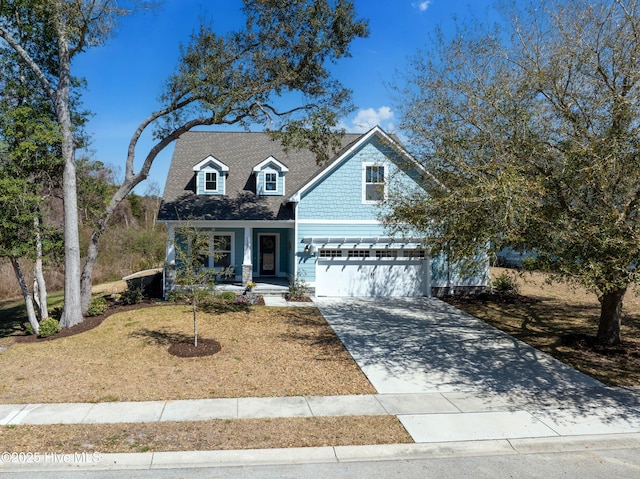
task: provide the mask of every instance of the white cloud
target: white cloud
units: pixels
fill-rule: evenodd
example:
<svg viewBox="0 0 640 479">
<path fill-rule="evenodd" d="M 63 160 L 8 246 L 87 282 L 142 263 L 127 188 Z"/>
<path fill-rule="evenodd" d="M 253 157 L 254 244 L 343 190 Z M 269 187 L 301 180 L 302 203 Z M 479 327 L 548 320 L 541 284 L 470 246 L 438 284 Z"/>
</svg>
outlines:
<svg viewBox="0 0 640 479">
<path fill-rule="evenodd" d="M 430 5 L 432 0 L 425 0 L 421 1 L 412 3 L 412 6 L 422 12 L 426 11 Z"/>
<path fill-rule="evenodd" d="M 349 122 L 340 124 L 349 132 L 365 132 L 378 125 L 387 132 L 391 133 L 395 128 L 393 123 L 394 113 L 390 107 L 382 106 L 376 110 L 375 108 L 360 109 L 353 120 Z"/>
</svg>

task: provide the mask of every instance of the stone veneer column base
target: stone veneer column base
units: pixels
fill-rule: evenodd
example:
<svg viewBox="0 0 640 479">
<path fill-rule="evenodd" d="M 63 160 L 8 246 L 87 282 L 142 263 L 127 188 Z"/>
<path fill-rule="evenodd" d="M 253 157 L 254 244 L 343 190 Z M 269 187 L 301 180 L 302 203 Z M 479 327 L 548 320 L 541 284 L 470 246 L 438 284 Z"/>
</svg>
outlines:
<svg viewBox="0 0 640 479">
<path fill-rule="evenodd" d="M 242 283 L 246 288 L 247 283 L 251 281 L 252 281 L 252 265 L 250 264 L 247 265 L 243 264 L 242 267 Z"/>
</svg>

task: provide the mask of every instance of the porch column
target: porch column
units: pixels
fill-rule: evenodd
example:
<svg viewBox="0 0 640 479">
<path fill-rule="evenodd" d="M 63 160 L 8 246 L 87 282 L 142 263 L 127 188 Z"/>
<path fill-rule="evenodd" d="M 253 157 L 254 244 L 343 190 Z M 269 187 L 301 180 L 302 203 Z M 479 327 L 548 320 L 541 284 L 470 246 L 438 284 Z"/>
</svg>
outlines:
<svg viewBox="0 0 640 479">
<path fill-rule="evenodd" d="M 172 223 L 168 223 L 167 226 L 166 255 L 166 263 L 163 269 L 163 297 L 167 298 L 167 294 L 175 288 L 176 273 L 175 270 L 176 266 L 175 261 L 175 225 Z"/>
<path fill-rule="evenodd" d="M 242 267 L 242 283 L 245 287 L 249 281 L 252 281 L 252 228 L 248 226 L 245 226 L 244 231 L 244 253 Z"/>
</svg>

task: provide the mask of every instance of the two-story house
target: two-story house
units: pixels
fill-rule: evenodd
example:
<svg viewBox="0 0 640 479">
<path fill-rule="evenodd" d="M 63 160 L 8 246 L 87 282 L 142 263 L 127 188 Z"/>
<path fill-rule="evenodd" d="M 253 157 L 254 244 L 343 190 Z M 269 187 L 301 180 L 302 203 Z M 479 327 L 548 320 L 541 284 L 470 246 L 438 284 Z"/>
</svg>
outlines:
<svg viewBox="0 0 640 479">
<path fill-rule="evenodd" d="M 175 260 L 176 228 L 185 224 L 202 229 L 210 237 L 210 256 L 203 259 L 203 266 L 228 271 L 237 282 L 278 277 L 300 277 L 313 287 L 317 296 L 426 296 L 444 291 L 484 288 L 486 280 L 486 270 L 465 278 L 458 274 L 442 255 L 432 257 L 422 244 L 422 237 L 390 238 L 378 218 L 392 179 L 409 187 L 421 187 L 415 179 L 420 168 L 396 139 L 377 127 L 364 134 L 345 134 L 339 153 L 325 165 L 318 165 L 314 154 L 304 150 L 285 150 L 265 133 L 239 132 L 190 132 L 182 135 L 177 142 L 168 175 L 159 220 L 166 223 L 168 234 L 165 292 L 174 287 L 170 272 Z"/>
</svg>

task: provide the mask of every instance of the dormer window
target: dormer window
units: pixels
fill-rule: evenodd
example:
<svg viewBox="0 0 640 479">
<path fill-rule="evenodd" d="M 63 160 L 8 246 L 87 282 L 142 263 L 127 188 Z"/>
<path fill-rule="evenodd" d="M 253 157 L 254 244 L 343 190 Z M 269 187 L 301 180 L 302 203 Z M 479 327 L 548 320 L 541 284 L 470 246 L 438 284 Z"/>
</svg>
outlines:
<svg viewBox="0 0 640 479">
<path fill-rule="evenodd" d="M 256 178 L 256 192 L 258 195 L 273 196 L 283 196 L 285 193 L 285 176 L 288 171 L 287 167 L 272 156 L 270 156 L 254 167 L 253 172 Z"/>
<path fill-rule="evenodd" d="M 265 190 L 269 192 L 273 192 L 277 191 L 277 173 L 266 173 L 265 171 Z"/>
<path fill-rule="evenodd" d="M 226 180 L 229 170 L 228 166 L 211 155 L 203 160 L 193 167 L 195 174 L 195 178 L 196 194 L 201 195 L 225 195 Z"/>
<path fill-rule="evenodd" d="M 205 181 L 204 190 L 207 192 L 216 192 L 218 189 L 218 172 L 205 172 Z"/>
</svg>

